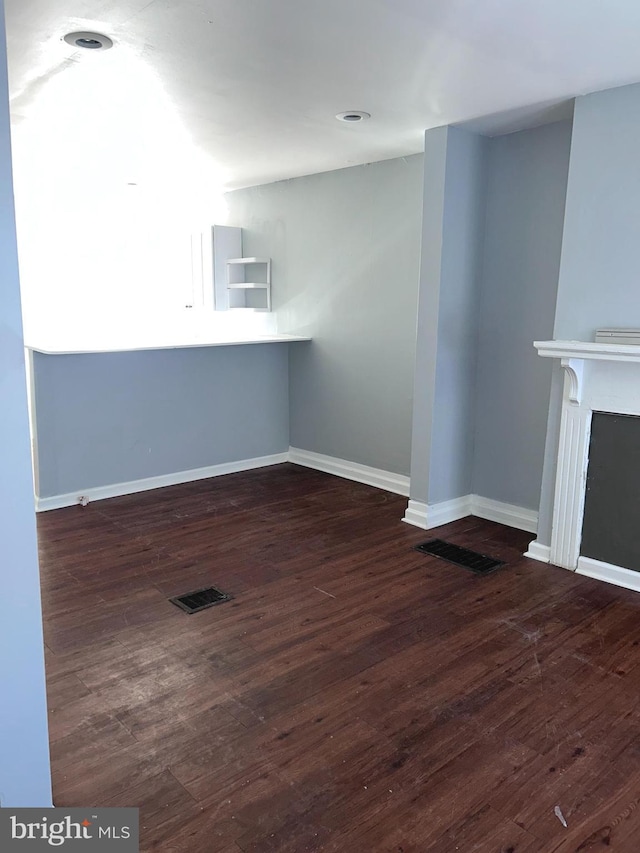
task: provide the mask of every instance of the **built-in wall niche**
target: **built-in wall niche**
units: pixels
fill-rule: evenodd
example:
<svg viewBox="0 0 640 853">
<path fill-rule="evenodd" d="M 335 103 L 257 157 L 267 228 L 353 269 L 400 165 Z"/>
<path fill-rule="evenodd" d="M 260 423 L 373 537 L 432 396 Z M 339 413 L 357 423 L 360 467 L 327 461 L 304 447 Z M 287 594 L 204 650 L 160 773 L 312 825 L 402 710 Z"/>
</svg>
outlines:
<svg viewBox="0 0 640 853">
<path fill-rule="evenodd" d="M 242 247 L 242 227 L 214 225 L 192 235 L 191 244 L 192 268 L 192 287 L 187 299 L 187 308 L 203 308 L 218 311 L 237 310 L 271 312 L 271 258 L 244 257 Z"/>
</svg>

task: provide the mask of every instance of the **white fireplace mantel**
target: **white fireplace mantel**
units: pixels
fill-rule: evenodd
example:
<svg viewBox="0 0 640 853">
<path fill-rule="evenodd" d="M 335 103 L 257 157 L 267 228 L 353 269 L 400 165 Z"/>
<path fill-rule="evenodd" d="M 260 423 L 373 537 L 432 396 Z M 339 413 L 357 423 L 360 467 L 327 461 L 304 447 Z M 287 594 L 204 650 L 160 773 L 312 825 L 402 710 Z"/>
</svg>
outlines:
<svg viewBox="0 0 640 853">
<path fill-rule="evenodd" d="M 640 346 L 568 341 L 545 341 L 533 343 L 540 356 L 558 359 L 564 369 L 565 375 L 554 497 L 552 531 L 549 561 L 556 565 L 629 588 L 640 591 L 640 573 L 581 556 L 580 551 L 592 415 L 594 411 L 619 414 L 640 416 Z M 533 557 L 536 549 L 530 549 Z"/>
<path fill-rule="evenodd" d="M 572 341 L 551 341 L 533 342 L 540 356 L 559 358 L 570 358 L 611 361 L 640 362 L 640 346 L 634 345 L 625 345 Z"/>
</svg>

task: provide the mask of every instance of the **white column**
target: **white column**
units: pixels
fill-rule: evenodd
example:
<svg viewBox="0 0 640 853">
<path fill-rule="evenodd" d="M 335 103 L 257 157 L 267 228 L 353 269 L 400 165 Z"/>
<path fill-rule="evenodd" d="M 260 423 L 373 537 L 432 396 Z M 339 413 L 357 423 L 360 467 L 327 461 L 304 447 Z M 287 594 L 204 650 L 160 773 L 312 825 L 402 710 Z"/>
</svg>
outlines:
<svg viewBox="0 0 640 853">
<path fill-rule="evenodd" d="M 577 359 L 562 359 L 562 365 L 565 370 L 564 392 L 555 487 L 550 562 L 574 571 L 577 567 L 581 539 L 592 412 L 588 406 L 582 405 L 582 383 L 584 362 Z"/>
</svg>

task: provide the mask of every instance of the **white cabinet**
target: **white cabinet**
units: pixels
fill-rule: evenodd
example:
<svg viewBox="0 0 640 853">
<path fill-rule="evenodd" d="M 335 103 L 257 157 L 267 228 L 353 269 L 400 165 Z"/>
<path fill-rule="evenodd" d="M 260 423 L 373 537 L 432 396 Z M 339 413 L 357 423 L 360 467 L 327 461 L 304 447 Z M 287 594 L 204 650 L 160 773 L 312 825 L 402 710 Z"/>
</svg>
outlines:
<svg viewBox="0 0 640 853">
<path fill-rule="evenodd" d="M 271 311 L 271 262 L 269 258 L 242 257 L 242 228 L 234 226 L 213 225 L 192 236 L 192 286 L 187 301 L 187 307 L 200 307 L 223 311 L 233 309 L 242 309 L 256 311 Z"/>
<path fill-rule="evenodd" d="M 227 259 L 226 263 L 228 298 L 228 305 L 229 309 L 242 308 L 257 311 L 271 311 L 271 261 L 267 258 L 245 258 L 239 257 Z"/>
</svg>

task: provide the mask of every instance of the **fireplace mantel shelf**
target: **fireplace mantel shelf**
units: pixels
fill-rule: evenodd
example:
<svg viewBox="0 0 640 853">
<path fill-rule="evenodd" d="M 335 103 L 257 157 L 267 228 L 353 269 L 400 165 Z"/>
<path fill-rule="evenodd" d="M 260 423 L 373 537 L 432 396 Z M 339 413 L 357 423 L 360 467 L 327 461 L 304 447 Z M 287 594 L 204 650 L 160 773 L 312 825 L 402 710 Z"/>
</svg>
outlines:
<svg viewBox="0 0 640 853">
<path fill-rule="evenodd" d="M 628 362 L 640 362 L 640 346 L 632 345 L 609 344 L 575 341 L 552 341 L 537 341 L 533 343 L 540 356 L 564 359 L 589 359 Z"/>
</svg>

